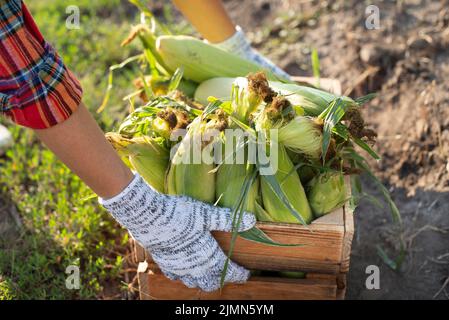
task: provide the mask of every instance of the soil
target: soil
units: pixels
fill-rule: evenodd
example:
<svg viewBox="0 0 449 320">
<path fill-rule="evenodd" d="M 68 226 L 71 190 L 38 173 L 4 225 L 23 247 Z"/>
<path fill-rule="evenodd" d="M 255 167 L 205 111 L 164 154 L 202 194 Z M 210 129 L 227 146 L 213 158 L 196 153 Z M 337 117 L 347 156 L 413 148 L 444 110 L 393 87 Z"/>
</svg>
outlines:
<svg viewBox="0 0 449 320">
<path fill-rule="evenodd" d="M 364 116 L 368 124 L 379 133 L 376 148 L 383 160 L 371 163 L 374 172 L 389 188 L 402 215 L 403 223 L 402 230 L 392 222 L 387 208 L 381 208 L 366 200 L 362 201 L 356 212 L 356 231 L 353 243 L 347 295 L 347 299 L 449 299 L 449 80 L 449 1 L 371 1 L 380 11 L 380 29 L 366 29 L 366 4 L 362 1 L 303 1 L 295 0 L 247 1 L 229 0 L 224 2 L 234 20 L 243 28 L 256 47 L 291 74 L 312 76 L 310 53 L 313 48 L 318 49 L 321 65 L 321 76 L 339 79 L 345 94 L 356 97 L 377 91 L 377 98 L 364 107 Z M 393 271 L 378 254 L 377 247 L 383 248 L 395 259 L 399 253 L 400 236 L 404 241 L 407 254 L 401 268 Z M 380 267 L 380 290 L 367 290 L 365 284 L 368 275 L 365 271 L 370 264 Z M 381 198 L 373 183 L 363 177 L 364 191 Z"/>
</svg>

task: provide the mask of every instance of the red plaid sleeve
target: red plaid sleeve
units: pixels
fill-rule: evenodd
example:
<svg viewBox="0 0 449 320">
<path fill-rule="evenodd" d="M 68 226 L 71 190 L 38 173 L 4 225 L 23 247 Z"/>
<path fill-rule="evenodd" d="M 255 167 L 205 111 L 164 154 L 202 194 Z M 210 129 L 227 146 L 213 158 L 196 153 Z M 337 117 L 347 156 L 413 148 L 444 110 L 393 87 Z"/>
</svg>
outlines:
<svg viewBox="0 0 449 320">
<path fill-rule="evenodd" d="M 36 129 L 44 129 L 55 125 L 67 119 L 76 109 L 82 100 L 82 89 L 78 80 L 65 66 L 63 62 L 51 45 L 44 40 L 25 5 L 19 0 L 0 0 L 0 111 L 19 125 Z"/>
</svg>

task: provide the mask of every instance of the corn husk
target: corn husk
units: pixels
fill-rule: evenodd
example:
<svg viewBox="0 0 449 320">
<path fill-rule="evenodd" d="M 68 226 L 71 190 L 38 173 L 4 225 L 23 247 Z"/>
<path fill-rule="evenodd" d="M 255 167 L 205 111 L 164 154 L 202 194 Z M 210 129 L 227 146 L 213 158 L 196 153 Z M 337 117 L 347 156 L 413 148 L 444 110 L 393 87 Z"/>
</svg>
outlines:
<svg viewBox="0 0 449 320">
<path fill-rule="evenodd" d="M 340 172 L 327 172 L 317 176 L 310 181 L 308 185 L 308 200 L 315 216 L 319 217 L 329 213 L 343 206 L 347 199 L 346 187 L 344 181 L 344 175 Z"/>
<path fill-rule="evenodd" d="M 216 197 L 219 205 L 223 207 L 234 208 L 237 200 L 244 190 L 242 189 L 246 178 L 248 176 L 254 171 L 254 165 L 247 164 L 247 155 L 242 159 L 245 163 L 227 163 L 229 159 L 233 162 L 237 162 L 235 158 L 235 153 L 237 146 L 235 141 L 233 150 L 225 150 L 225 144 L 222 145 L 223 151 L 222 163 L 219 166 L 217 171 L 216 190 Z M 258 198 L 259 188 L 259 179 L 257 179 L 250 188 L 246 197 L 243 209 L 248 212 L 255 213 L 255 203 Z M 247 147 L 243 150 L 247 151 Z"/>
<path fill-rule="evenodd" d="M 269 81 L 269 86 L 276 92 L 286 97 L 294 107 L 301 107 L 304 111 L 305 115 L 314 116 L 320 115 L 337 96 L 331 93 L 322 90 L 290 83 L 284 83 L 276 81 Z M 215 78 L 202 82 L 195 91 L 195 100 L 203 104 L 207 103 L 208 97 L 212 96 L 225 101 L 230 99 L 233 85 L 237 85 L 241 88 L 248 88 L 248 80 L 245 78 L 221 78 Z M 346 97 L 342 97 L 344 101 L 353 102 L 352 98 Z"/>
<path fill-rule="evenodd" d="M 249 172 L 246 164 L 222 164 L 217 172 L 216 191 L 216 197 L 218 200 L 218 205 L 224 207 L 233 208 L 237 199 L 242 192 L 242 188 L 244 184 L 245 178 Z M 259 187 L 258 178 L 253 184 L 245 200 L 244 209 L 245 211 L 255 213 L 255 203 L 258 197 Z"/>
<path fill-rule="evenodd" d="M 193 37 L 180 35 L 176 36 L 167 35 L 158 37 L 156 43 L 156 47 L 157 53 L 163 61 L 169 71 L 173 72 L 179 68 L 183 68 L 185 77 L 196 82 L 200 83 L 206 80 L 217 77 L 234 77 L 245 76 L 249 73 L 259 71 L 263 68 L 253 62 L 247 60 L 207 43 Z M 271 71 L 265 70 L 269 78 L 273 80 L 278 79 Z"/>
<path fill-rule="evenodd" d="M 305 192 L 298 175 L 283 145 L 279 143 L 278 154 L 278 169 L 275 174 L 275 177 L 290 204 L 301 216 L 308 225 L 312 220 L 312 212 L 307 199 Z M 261 186 L 263 205 L 267 214 L 267 218 L 271 218 L 273 222 L 300 223 L 290 210 L 272 189 L 263 174 L 261 177 Z"/>
<path fill-rule="evenodd" d="M 165 178 L 169 163 L 169 150 L 163 146 L 154 139 L 140 137 L 131 139 L 127 139 L 120 135 L 115 133 L 108 133 L 106 136 L 108 140 L 121 156 L 126 158 L 134 170 L 138 172 L 149 185 L 159 192 L 163 193 L 165 189 Z"/>
<path fill-rule="evenodd" d="M 292 120 L 278 129 L 278 136 L 279 142 L 285 145 L 286 147 L 313 159 L 319 159 L 322 152 L 322 142 L 323 138 L 322 127 L 313 118 L 301 116 L 297 116 Z"/>
<path fill-rule="evenodd" d="M 185 195 L 204 202 L 211 203 L 215 203 L 215 195 L 216 175 L 214 171 L 215 167 L 213 156 L 213 144 L 216 142 L 205 143 L 202 140 L 203 136 L 208 134 L 208 130 L 214 129 L 215 122 L 211 121 L 207 123 L 199 117 L 195 119 L 190 126 L 187 135 L 179 145 L 173 158 L 167 178 L 167 189 L 168 194 L 177 195 Z M 196 157 L 201 153 L 208 156 L 212 159 L 211 163 L 203 161 L 202 156 L 195 161 Z"/>
</svg>

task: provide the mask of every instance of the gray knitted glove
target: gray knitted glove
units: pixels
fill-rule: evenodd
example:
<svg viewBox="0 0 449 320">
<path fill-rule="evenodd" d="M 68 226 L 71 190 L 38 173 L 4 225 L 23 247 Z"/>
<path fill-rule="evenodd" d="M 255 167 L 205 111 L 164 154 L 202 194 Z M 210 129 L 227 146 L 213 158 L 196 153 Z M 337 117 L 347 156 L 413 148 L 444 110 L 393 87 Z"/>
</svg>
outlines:
<svg viewBox="0 0 449 320">
<path fill-rule="evenodd" d="M 221 43 L 215 45 L 224 50 L 235 54 L 239 56 L 254 62 L 262 67 L 271 71 L 279 77 L 283 79 L 290 80 L 291 76 L 284 71 L 278 67 L 271 61 L 267 58 L 262 55 L 252 47 L 241 28 L 238 25 L 236 28 L 236 32 L 233 36 Z"/>
<path fill-rule="evenodd" d="M 106 200 L 100 199 L 100 203 L 108 210 L 121 225 L 128 229 L 131 235 L 144 247 L 149 250 L 154 260 L 165 275 L 172 280 L 180 280 L 187 286 L 191 288 L 198 287 L 205 291 L 213 291 L 219 289 L 221 273 L 225 264 L 226 256 L 210 233 L 211 230 L 232 231 L 232 225 L 231 210 L 209 205 L 184 196 L 169 196 L 158 193 L 145 183 L 137 173 L 134 179 L 127 188 L 114 198 Z M 226 282 L 243 283 L 249 278 L 249 271 L 231 261 L 225 280 Z M 250 230 L 255 224 L 255 216 L 248 213 L 243 216 L 240 231 Z"/>
</svg>

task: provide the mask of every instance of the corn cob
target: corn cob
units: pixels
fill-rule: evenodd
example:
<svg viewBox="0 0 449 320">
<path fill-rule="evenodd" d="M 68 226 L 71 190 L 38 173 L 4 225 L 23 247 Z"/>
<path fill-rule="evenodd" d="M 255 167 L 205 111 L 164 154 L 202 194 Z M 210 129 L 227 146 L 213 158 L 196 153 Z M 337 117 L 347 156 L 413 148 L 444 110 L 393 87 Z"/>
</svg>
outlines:
<svg viewBox="0 0 449 320">
<path fill-rule="evenodd" d="M 156 50 L 161 58 L 172 73 L 179 68 L 184 68 L 184 77 L 199 83 L 212 78 L 221 77 L 232 77 L 245 76 L 249 73 L 258 71 L 262 69 L 259 65 L 233 54 L 227 52 L 215 46 L 206 43 L 198 39 L 188 36 L 159 36 L 156 42 Z M 268 78 L 276 81 L 277 77 L 266 69 Z"/>
<path fill-rule="evenodd" d="M 317 176 L 310 181 L 308 185 L 308 200 L 315 216 L 319 217 L 331 212 L 336 209 L 343 206 L 347 199 L 346 190 L 343 174 L 340 172 L 328 172 Z"/>
<path fill-rule="evenodd" d="M 312 213 L 304 190 L 298 175 L 283 145 L 279 144 L 278 153 L 278 168 L 275 174 L 276 179 L 280 185 L 283 192 L 293 208 L 300 214 L 306 223 L 310 223 L 312 219 Z M 298 219 L 295 217 L 289 209 L 272 189 L 263 174 L 261 177 L 261 185 L 263 204 L 266 212 L 273 222 L 299 223 Z"/>
<path fill-rule="evenodd" d="M 133 169 L 137 171 L 144 179 L 144 180 L 156 190 L 162 193 L 164 193 L 165 177 L 169 162 L 169 151 L 158 143 L 153 139 L 140 137 L 131 139 L 127 139 L 120 135 L 115 133 L 109 133 L 105 136 L 108 140 L 121 156 L 127 158 Z"/>
</svg>

